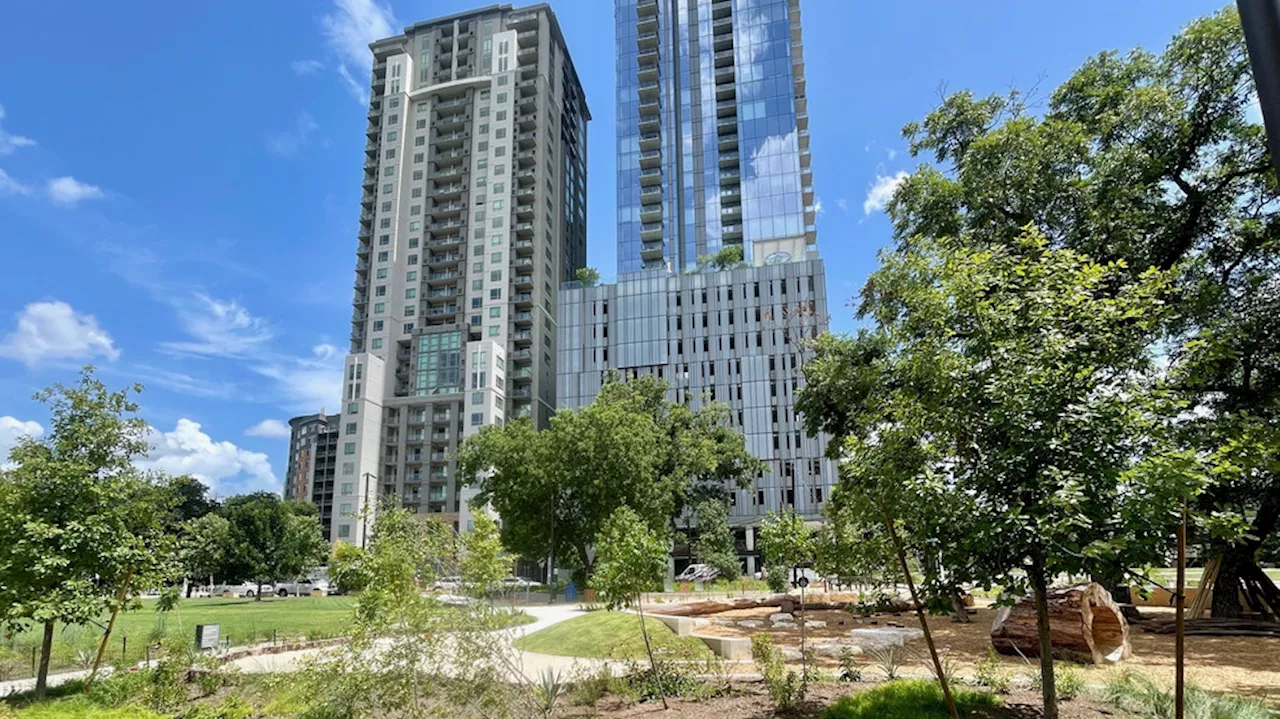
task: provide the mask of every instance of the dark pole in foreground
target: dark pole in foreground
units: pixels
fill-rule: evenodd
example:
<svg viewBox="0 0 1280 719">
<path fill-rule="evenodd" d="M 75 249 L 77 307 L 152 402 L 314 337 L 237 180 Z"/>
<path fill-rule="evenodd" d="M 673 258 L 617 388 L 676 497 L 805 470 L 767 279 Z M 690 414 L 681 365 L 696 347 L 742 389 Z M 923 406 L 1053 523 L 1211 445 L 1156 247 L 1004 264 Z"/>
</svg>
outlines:
<svg viewBox="0 0 1280 719">
<path fill-rule="evenodd" d="M 1280 0 L 1236 0 L 1245 36 L 1248 52 L 1268 138 L 1268 144 L 1273 163 L 1280 173 Z"/>
<path fill-rule="evenodd" d="M 1184 616 L 1186 584 L 1186 551 L 1187 505 L 1185 497 L 1182 506 L 1182 514 L 1177 536 L 1177 564 L 1176 631 L 1175 662 L 1175 719 L 1184 719 L 1185 620 Z"/>
</svg>

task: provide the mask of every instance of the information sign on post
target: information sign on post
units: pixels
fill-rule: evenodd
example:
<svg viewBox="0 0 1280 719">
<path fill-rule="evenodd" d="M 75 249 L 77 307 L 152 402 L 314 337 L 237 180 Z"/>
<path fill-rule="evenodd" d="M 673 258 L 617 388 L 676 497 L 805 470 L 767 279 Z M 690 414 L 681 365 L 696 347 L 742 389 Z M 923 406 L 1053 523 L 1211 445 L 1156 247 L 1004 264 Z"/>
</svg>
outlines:
<svg viewBox="0 0 1280 719">
<path fill-rule="evenodd" d="M 220 638 L 220 624 L 196 625 L 196 646 L 197 650 L 216 650 L 219 644 Z"/>
</svg>

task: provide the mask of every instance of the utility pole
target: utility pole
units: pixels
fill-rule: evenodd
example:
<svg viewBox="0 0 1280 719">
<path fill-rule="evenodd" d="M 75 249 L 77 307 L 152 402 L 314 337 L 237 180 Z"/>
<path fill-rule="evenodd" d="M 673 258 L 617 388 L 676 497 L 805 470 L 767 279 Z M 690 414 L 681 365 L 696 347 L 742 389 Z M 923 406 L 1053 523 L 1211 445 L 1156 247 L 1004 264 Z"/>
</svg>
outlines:
<svg viewBox="0 0 1280 719">
<path fill-rule="evenodd" d="M 1268 144 L 1273 163 L 1280 173 L 1280 0 L 1236 0 L 1245 36 L 1253 76 L 1268 137 Z"/>
<path fill-rule="evenodd" d="M 369 481 L 370 477 L 378 478 L 371 473 L 365 472 L 363 476 L 364 482 L 363 506 L 361 514 L 362 523 L 361 540 L 361 549 L 367 549 L 367 527 L 369 511 Z"/>
</svg>

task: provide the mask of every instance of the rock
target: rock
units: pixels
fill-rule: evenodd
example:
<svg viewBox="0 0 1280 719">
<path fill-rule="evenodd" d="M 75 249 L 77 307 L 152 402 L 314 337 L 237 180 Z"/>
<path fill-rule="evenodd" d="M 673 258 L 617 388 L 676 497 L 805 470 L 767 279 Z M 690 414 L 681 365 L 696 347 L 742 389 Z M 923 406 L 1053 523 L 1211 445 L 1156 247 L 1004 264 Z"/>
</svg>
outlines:
<svg viewBox="0 0 1280 719">
<path fill-rule="evenodd" d="M 773 623 L 794 621 L 794 617 L 789 613 L 778 612 L 770 615 L 769 620 Z"/>
<path fill-rule="evenodd" d="M 722 626 L 733 626 L 737 623 L 734 620 L 726 618 L 712 618 L 710 621 L 711 624 Z"/>
<path fill-rule="evenodd" d="M 737 625 L 741 627 L 752 628 L 759 628 L 763 626 L 763 622 L 759 620 L 742 620 L 737 622 Z"/>
<path fill-rule="evenodd" d="M 818 656 L 839 659 L 846 651 L 856 656 L 863 654 L 863 650 L 860 646 L 848 642 L 834 641 L 824 641 L 811 644 L 813 652 Z"/>
<path fill-rule="evenodd" d="M 798 647 L 787 646 L 778 647 L 780 654 L 784 661 L 799 661 L 803 658 L 801 652 Z"/>
<path fill-rule="evenodd" d="M 815 620 L 805 619 L 801 622 L 808 628 L 824 628 L 827 626 L 827 622 L 820 620 Z"/>
<path fill-rule="evenodd" d="M 909 641 L 913 641 L 923 638 L 923 631 L 918 629 L 894 628 L 888 627 L 886 628 L 856 628 L 849 631 L 850 637 L 855 640 L 858 645 L 867 650 L 880 649 L 893 645 L 902 646 Z"/>
<path fill-rule="evenodd" d="M 789 630 L 798 628 L 794 622 L 786 622 L 780 621 L 772 623 L 772 627 L 776 629 L 785 629 Z"/>
<path fill-rule="evenodd" d="M 707 626 L 711 624 L 710 620 L 703 618 L 694 618 L 692 621 L 693 626 Z"/>
</svg>

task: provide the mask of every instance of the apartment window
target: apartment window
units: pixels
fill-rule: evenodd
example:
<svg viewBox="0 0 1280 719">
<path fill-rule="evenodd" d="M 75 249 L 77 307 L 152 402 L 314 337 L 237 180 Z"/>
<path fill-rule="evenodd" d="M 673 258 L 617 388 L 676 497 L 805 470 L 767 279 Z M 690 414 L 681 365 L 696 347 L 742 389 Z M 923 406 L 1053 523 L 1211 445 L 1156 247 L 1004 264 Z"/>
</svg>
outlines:
<svg viewBox="0 0 1280 719">
<path fill-rule="evenodd" d="M 502 252 L 495 252 L 490 254 L 490 264 L 497 264 L 502 262 Z"/>
<path fill-rule="evenodd" d="M 351 526 L 346 524 L 340 524 L 338 527 L 338 538 L 349 538 L 350 534 Z"/>
<path fill-rule="evenodd" d="M 483 413 L 472 413 L 470 418 L 472 426 L 476 426 L 481 424 L 483 419 Z"/>
<path fill-rule="evenodd" d="M 495 183 L 493 190 L 495 194 L 502 193 L 504 189 L 504 185 L 501 183 Z"/>
<path fill-rule="evenodd" d="M 380 211 L 385 212 L 391 212 L 393 204 L 391 201 L 383 201 L 380 206 Z"/>
<path fill-rule="evenodd" d="M 421 215 L 421 204 L 411 205 L 410 212 L 410 216 L 416 216 Z"/>
<path fill-rule="evenodd" d="M 342 467 L 342 474 L 346 475 L 350 475 L 354 474 L 354 462 L 343 462 Z"/>
<path fill-rule="evenodd" d="M 393 148 L 385 151 L 384 154 L 384 159 L 390 160 L 395 159 L 396 155 L 396 150 Z"/>
<path fill-rule="evenodd" d="M 498 78 L 498 86 L 504 86 L 508 84 L 508 77 L 504 75 Z M 505 93 L 499 96 L 498 101 L 504 101 Z M 502 45 L 507 45 L 508 43 L 504 42 Z M 503 52 L 506 52 L 505 47 Z"/>
<path fill-rule="evenodd" d="M 405 299 L 412 299 L 416 297 L 416 288 L 407 288 L 405 291 Z"/>
<path fill-rule="evenodd" d="M 501 139 L 506 137 L 506 128 L 498 128 L 495 133 L 495 138 Z"/>
<path fill-rule="evenodd" d="M 492 206 L 492 210 L 498 211 L 503 209 L 503 202 L 501 199 L 493 201 Z"/>
<path fill-rule="evenodd" d="M 379 268 L 376 272 L 376 279 L 386 279 L 388 272 L 387 268 Z"/>
<path fill-rule="evenodd" d="M 427 122 L 425 118 L 417 120 L 415 124 L 416 129 L 425 129 Z"/>
<path fill-rule="evenodd" d="M 359 409 L 358 403 L 349 403 L 347 409 L 347 414 L 357 414 Z"/>
<path fill-rule="evenodd" d="M 479 117 L 489 117 L 489 108 L 486 106 L 480 108 L 479 113 Z"/>
<path fill-rule="evenodd" d="M 505 146 L 499 146 L 494 148 L 493 154 L 497 157 L 501 157 L 505 155 L 505 150 L 506 150 Z"/>
<path fill-rule="evenodd" d="M 481 158 L 477 160 L 477 169 L 481 170 L 486 169 L 487 165 L 487 158 Z"/>
<path fill-rule="evenodd" d="M 398 131 L 389 131 L 386 138 L 388 142 L 395 142 L 398 138 Z"/>
<path fill-rule="evenodd" d="M 422 170 L 414 170 L 412 174 L 412 179 L 415 181 L 419 181 L 423 180 L 424 174 Z"/>
<path fill-rule="evenodd" d="M 478 405 L 484 403 L 484 392 L 472 392 L 471 403 Z"/>
<path fill-rule="evenodd" d="M 372 330 L 375 332 L 381 332 L 384 328 L 384 320 L 374 320 Z"/>
<path fill-rule="evenodd" d="M 377 285 L 375 288 L 375 296 L 382 297 L 386 295 L 386 285 Z"/>
<path fill-rule="evenodd" d="M 385 303 L 378 302 L 380 303 L 375 303 L 374 308 L 374 314 L 381 314 L 385 312 Z"/>
<path fill-rule="evenodd" d="M 389 229 L 391 226 L 391 222 L 390 218 L 385 217 L 380 219 L 379 228 L 382 229 Z"/>
<path fill-rule="evenodd" d="M 490 281 L 496 282 L 500 282 L 502 279 L 502 271 L 500 270 L 490 271 Z"/>
<path fill-rule="evenodd" d="M 340 493 L 344 496 L 348 496 L 354 493 L 354 487 L 353 483 L 346 482 L 348 483 L 342 483 L 340 487 Z"/>
<path fill-rule="evenodd" d="M 351 422 L 346 424 L 345 429 L 345 434 L 351 435 L 356 433 L 357 429 L 357 423 Z"/>
<path fill-rule="evenodd" d="M 483 289 L 483 280 L 479 279 L 472 280 L 472 291 L 479 291 Z M 479 302 L 479 298 L 473 298 L 473 303 Z M 478 304 L 473 304 L 473 306 L 478 306 Z"/>
<path fill-rule="evenodd" d="M 494 175 L 500 175 L 505 174 L 505 165 L 501 164 L 495 164 L 494 169 Z"/>
<path fill-rule="evenodd" d="M 382 349 L 383 345 L 383 340 L 380 338 L 373 338 L 371 345 L 371 349 L 376 350 Z"/>
<path fill-rule="evenodd" d="M 503 240 L 503 235 L 499 234 L 495 234 L 491 236 L 491 245 L 500 245 Z"/>
<path fill-rule="evenodd" d="M 395 167 L 392 165 L 384 168 L 384 177 L 393 177 L 395 174 Z"/>
<path fill-rule="evenodd" d="M 406 274 L 406 282 L 413 282 L 417 280 L 417 275 L 418 275 L 417 271 L 408 271 Z"/>
<path fill-rule="evenodd" d="M 492 337 L 498 335 L 499 331 L 499 327 L 495 325 L 488 327 L 488 335 Z"/>
<path fill-rule="evenodd" d="M 482 176 L 476 179 L 475 183 L 477 187 L 485 187 L 487 183 L 487 178 Z"/>
<path fill-rule="evenodd" d="M 506 119 L 507 114 L 505 110 L 497 111 L 495 116 L 496 120 L 500 122 Z"/>
<path fill-rule="evenodd" d="M 493 307 L 489 309 L 489 316 L 492 318 L 497 318 L 501 316 L 501 307 Z"/>
<path fill-rule="evenodd" d="M 399 114 L 389 114 L 388 117 L 388 125 L 394 125 L 398 124 L 399 118 Z"/>
<path fill-rule="evenodd" d="M 482 272 L 484 267 L 483 262 L 475 262 L 472 266 L 472 272 Z"/>
<path fill-rule="evenodd" d="M 487 152 L 489 148 L 488 147 L 488 141 L 479 141 L 477 147 L 477 151 L 482 152 Z"/>
<path fill-rule="evenodd" d="M 419 247 L 419 238 L 414 237 L 409 239 L 409 248 L 413 249 Z"/>
<path fill-rule="evenodd" d="M 494 217 L 490 225 L 494 228 L 501 228 L 504 223 L 502 217 Z"/>
<path fill-rule="evenodd" d="M 404 323 L 402 326 L 402 331 L 405 333 L 411 333 L 414 328 L 414 323 Z"/>
<path fill-rule="evenodd" d="M 507 100 L 507 95 L 506 91 L 501 93 L 498 93 L 496 97 L 495 102 L 500 103 L 505 103 Z"/>
<path fill-rule="evenodd" d="M 489 123 L 485 123 L 480 125 L 479 130 L 479 134 L 489 134 Z"/>
<path fill-rule="evenodd" d="M 404 306 L 403 317 L 411 317 L 415 315 L 416 311 L 415 306 L 409 305 Z"/>
<path fill-rule="evenodd" d="M 415 152 L 413 155 L 413 163 L 418 164 L 424 162 L 425 156 L 424 152 Z"/>
<path fill-rule="evenodd" d="M 474 221 L 478 223 L 483 222 L 486 218 L 486 214 L 484 210 L 479 211 L 475 212 Z"/>
<path fill-rule="evenodd" d="M 501 289 L 490 289 L 490 299 L 497 300 L 501 299 L 502 291 Z"/>
<path fill-rule="evenodd" d="M 344 455 L 354 455 L 356 452 L 356 442 L 345 442 L 344 445 Z"/>
<path fill-rule="evenodd" d="M 393 183 L 385 183 L 382 187 L 382 194 L 390 194 L 393 190 Z"/>
</svg>

